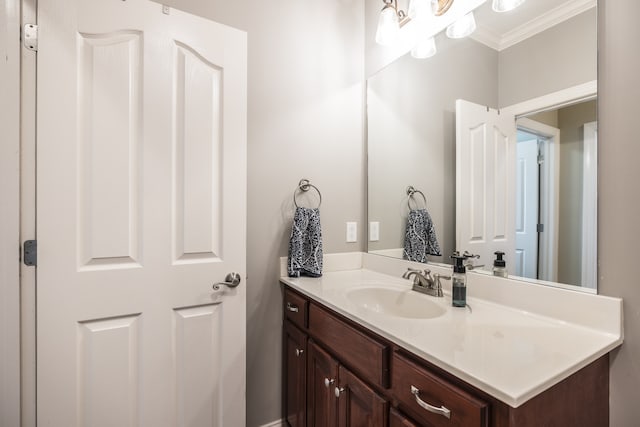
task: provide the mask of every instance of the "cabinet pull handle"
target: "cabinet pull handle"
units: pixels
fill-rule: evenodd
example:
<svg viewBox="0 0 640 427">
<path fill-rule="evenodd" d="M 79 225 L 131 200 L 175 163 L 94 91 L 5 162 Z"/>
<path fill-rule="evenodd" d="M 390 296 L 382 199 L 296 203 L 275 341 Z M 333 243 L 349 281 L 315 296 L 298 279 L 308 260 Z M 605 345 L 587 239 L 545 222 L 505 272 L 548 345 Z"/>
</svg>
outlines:
<svg viewBox="0 0 640 427">
<path fill-rule="evenodd" d="M 299 308 L 295 305 L 290 303 L 291 302 L 287 302 L 287 306 L 286 304 L 287 309 L 291 312 L 299 312 Z"/>
<path fill-rule="evenodd" d="M 341 387 L 335 387 L 334 391 L 336 399 L 337 398 L 339 398 L 342 392 L 344 392 L 345 389 Z"/>
<path fill-rule="evenodd" d="M 298 357 L 302 355 L 304 352 L 304 350 L 302 349 L 296 349 L 296 356 L 298 356 Z"/>
<path fill-rule="evenodd" d="M 438 414 L 450 419 L 451 414 L 450 410 L 443 406 L 439 408 L 431 405 L 427 403 L 420 399 L 419 395 L 420 391 L 419 389 L 412 385 L 411 386 L 411 392 L 415 397 L 416 402 L 419 406 L 428 411 L 433 413 Z"/>
<path fill-rule="evenodd" d="M 328 388 L 332 385 L 335 381 L 336 380 L 332 379 L 325 378 L 324 383 L 325 387 Z"/>
</svg>

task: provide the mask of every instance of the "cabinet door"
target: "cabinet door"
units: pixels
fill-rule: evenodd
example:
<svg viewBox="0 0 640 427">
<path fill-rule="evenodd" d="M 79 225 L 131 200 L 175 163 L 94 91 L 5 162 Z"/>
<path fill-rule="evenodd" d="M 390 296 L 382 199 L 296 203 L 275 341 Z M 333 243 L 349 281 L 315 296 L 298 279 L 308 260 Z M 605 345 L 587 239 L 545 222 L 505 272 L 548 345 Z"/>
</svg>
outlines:
<svg viewBox="0 0 640 427">
<path fill-rule="evenodd" d="M 340 365 L 339 372 L 339 385 L 334 388 L 335 396 L 338 397 L 339 407 L 338 415 L 340 427 L 386 427 L 387 423 L 386 414 L 388 405 L 386 400 L 378 395 L 376 392 L 365 384 L 345 368 Z"/>
<path fill-rule="evenodd" d="M 307 349 L 307 336 L 293 325 L 290 321 L 285 321 L 285 372 L 286 378 L 285 382 L 286 386 L 285 391 L 285 409 L 286 419 L 290 427 L 304 427 L 306 424 L 306 371 Z"/>
<path fill-rule="evenodd" d="M 417 425 L 405 417 L 395 410 L 391 408 L 390 412 L 390 416 L 389 427 L 418 427 Z"/>
<path fill-rule="evenodd" d="M 307 387 L 307 425 L 310 427 L 335 427 L 337 424 L 337 401 L 334 390 L 338 374 L 338 362 L 313 342 L 309 341 L 308 346 L 309 352 L 308 356 Z"/>
</svg>

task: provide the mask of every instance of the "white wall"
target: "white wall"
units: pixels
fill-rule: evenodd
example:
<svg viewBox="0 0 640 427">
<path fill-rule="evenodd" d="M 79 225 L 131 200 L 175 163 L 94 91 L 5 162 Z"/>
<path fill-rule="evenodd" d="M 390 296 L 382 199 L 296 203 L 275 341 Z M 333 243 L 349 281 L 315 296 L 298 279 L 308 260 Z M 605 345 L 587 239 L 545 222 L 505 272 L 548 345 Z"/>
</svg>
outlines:
<svg viewBox="0 0 640 427">
<path fill-rule="evenodd" d="M 278 258 L 286 255 L 293 207 L 292 200 L 293 191 L 301 177 L 308 177 L 323 193 L 321 215 L 325 253 L 363 250 L 364 186 L 363 112 L 364 0 L 282 1 L 218 0 L 165 0 L 163 2 L 248 32 L 248 184 L 247 375 L 248 426 L 262 425 L 281 417 L 281 294 Z M 345 221 L 359 221 L 359 243 L 348 245 L 345 241 Z"/>
<path fill-rule="evenodd" d="M 19 40 L 20 16 L 19 1 L 5 1 L 0 4 L 0 82 L 0 209 L 0 427 L 18 427 L 20 423 L 20 319 L 19 269 L 18 258 L 20 244 L 19 239 L 19 154 L 20 149 L 19 116 L 20 89 L 18 84 L 20 76 L 20 44 Z"/>
<path fill-rule="evenodd" d="M 599 56 L 598 157 L 599 163 L 598 186 L 598 242 L 599 246 L 598 291 L 602 294 L 624 298 L 624 324 L 625 342 L 611 357 L 610 403 L 612 427 L 636 427 L 640 421 L 640 406 L 638 402 L 638 390 L 640 383 L 640 281 L 637 274 L 638 252 L 640 233 L 640 202 L 638 186 L 640 179 L 640 144 L 638 138 L 638 103 L 640 99 L 640 87 L 637 80 L 640 75 L 640 50 L 638 46 L 640 30 L 637 20 L 640 15 L 640 3 L 636 0 L 599 0 Z"/>
</svg>

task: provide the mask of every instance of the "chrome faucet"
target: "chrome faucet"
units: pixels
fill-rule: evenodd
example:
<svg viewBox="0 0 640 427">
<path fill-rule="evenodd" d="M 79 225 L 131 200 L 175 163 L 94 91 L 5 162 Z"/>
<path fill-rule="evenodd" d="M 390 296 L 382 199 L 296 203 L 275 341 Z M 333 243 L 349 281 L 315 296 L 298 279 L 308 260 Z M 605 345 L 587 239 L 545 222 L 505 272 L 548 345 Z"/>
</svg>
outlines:
<svg viewBox="0 0 640 427">
<path fill-rule="evenodd" d="M 401 276 L 406 279 L 410 279 L 413 275 L 413 285 L 412 290 L 429 295 L 437 297 L 444 297 L 440 280 L 443 279 L 448 280 L 452 277 L 439 274 L 435 274 L 431 277 L 431 271 L 425 268 L 424 273 L 420 270 L 408 268 L 406 272 Z"/>
</svg>

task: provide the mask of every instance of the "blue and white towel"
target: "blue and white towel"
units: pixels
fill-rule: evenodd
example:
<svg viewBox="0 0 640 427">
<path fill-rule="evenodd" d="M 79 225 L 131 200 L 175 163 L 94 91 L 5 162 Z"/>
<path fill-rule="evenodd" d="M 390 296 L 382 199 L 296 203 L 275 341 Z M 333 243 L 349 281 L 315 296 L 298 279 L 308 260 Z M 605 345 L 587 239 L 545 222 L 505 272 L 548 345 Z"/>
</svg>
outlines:
<svg viewBox="0 0 640 427">
<path fill-rule="evenodd" d="M 322 235 L 320 221 L 320 213 L 318 208 L 311 208 L 297 207 L 295 211 L 290 239 L 288 255 L 288 264 L 287 268 L 289 277 L 299 277 L 301 276 L 318 277 L 322 276 L 323 260 Z"/>
<path fill-rule="evenodd" d="M 427 255 L 441 256 L 441 251 L 437 239 L 432 219 L 426 209 L 409 210 L 405 234 L 403 258 L 408 260 L 427 263 Z"/>
</svg>

